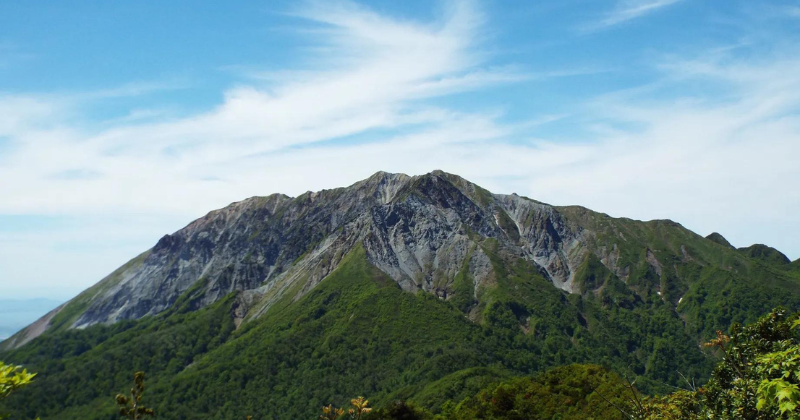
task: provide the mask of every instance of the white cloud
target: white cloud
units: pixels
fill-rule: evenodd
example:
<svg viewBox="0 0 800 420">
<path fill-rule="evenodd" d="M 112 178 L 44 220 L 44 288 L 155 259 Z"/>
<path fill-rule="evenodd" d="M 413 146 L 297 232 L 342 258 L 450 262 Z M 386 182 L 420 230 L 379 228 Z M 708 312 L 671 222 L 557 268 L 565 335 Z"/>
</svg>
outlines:
<svg viewBox="0 0 800 420">
<path fill-rule="evenodd" d="M 154 124 L 128 124 L 136 118 L 122 118 L 118 125 L 96 133 L 78 132 L 48 108 L 39 109 L 37 100 L 20 108 L 19 99 L 0 96 L 0 109 L 9 111 L 0 115 L 0 135 L 9 136 L 18 150 L 0 169 L 0 176 L 24 180 L 19 184 L 0 187 L 5 198 L 0 205 L 1 212 L 163 211 L 196 214 L 197 204 L 229 200 L 230 186 L 213 186 L 200 179 L 212 177 L 236 181 L 245 174 L 210 174 L 218 167 L 237 166 L 237 162 L 250 156 L 381 129 L 411 127 L 436 129 L 462 117 L 449 110 L 422 107 L 420 100 L 518 80 L 522 76 L 508 69 L 481 68 L 475 38 L 479 34 L 482 17 L 469 2 L 453 2 L 440 21 L 426 25 L 386 18 L 354 4 L 325 2 L 306 9 L 301 15 L 322 27 L 326 52 L 315 58 L 314 68 L 329 70 L 301 71 L 294 77 L 265 89 L 245 85 L 226 91 L 224 102 L 211 111 L 186 118 Z M 88 95 L 93 98 L 141 93 L 161 86 L 149 84 L 134 84 Z M 78 183 L 68 179 L 54 180 L 50 174 L 89 173 L 105 175 Z M 206 190 L 205 197 L 178 202 L 169 199 L 199 190 Z M 147 110 L 138 110 L 136 115 L 148 115 Z M 52 122 L 41 128 L 41 121 Z"/>
<path fill-rule="evenodd" d="M 42 122 L 51 120 L 58 113 L 63 112 L 63 110 L 58 102 L 50 100 L 46 100 L 32 96 L 18 95 L 0 95 L 0 137 L 14 136 L 23 135 L 26 131 L 42 124 Z"/>
</svg>

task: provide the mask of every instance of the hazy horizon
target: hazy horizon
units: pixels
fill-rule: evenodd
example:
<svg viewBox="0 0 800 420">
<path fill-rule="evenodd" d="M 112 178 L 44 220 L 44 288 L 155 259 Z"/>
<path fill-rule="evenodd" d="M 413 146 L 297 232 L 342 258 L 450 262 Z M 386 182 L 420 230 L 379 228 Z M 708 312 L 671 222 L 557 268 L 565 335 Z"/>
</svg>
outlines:
<svg viewBox="0 0 800 420">
<path fill-rule="evenodd" d="M 0 299 L 0 341 L 4 340 L 53 309 L 54 309 L 65 301 L 37 298 L 35 299 Z"/>
</svg>

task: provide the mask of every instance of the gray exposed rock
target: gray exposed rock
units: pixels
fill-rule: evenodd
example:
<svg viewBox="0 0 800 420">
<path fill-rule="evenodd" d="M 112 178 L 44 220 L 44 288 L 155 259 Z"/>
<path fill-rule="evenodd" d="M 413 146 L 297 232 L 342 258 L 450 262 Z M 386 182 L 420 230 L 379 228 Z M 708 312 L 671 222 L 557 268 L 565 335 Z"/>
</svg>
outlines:
<svg viewBox="0 0 800 420">
<path fill-rule="evenodd" d="M 325 278 L 354 246 L 363 242 L 369 261 L 392 277 L 403 290 L 435 293 L 445 299 L 453 295 L 453 280 L 471 253 L 469 268 L 477 291 L 491 274 L 491 263 L 479 246 L 487 238 L 494 238 L 506 252 L 530 260 L 560 288 L 570 291 L 575 268 L 581 259 L 580 244 L 581 232 L 568 224 L 554 207 L 514 195 L 494 195 L 457 176 L 437 171 L 417 177 L 380 172 L 349 187 L 307 193 L 295 198 L 277 194 L 266 197 L 254 197 L 212 212 L 173 234 L 163 236 L 140 265 L 125 272 L 118 281 L 96 296 L 72 325 L 77 328 L 124 319 L 134 319 L 164 311 L 191 288 L 201 290 L 200 299 L 192 299 L 198 307 L 207 305 L 234 291 L 244 292 L 237 317 L 243 319 L 250 308 L 255 308 L 249 317 L 262 313 L 289 292 L 297 299 Z"/>
</svg>

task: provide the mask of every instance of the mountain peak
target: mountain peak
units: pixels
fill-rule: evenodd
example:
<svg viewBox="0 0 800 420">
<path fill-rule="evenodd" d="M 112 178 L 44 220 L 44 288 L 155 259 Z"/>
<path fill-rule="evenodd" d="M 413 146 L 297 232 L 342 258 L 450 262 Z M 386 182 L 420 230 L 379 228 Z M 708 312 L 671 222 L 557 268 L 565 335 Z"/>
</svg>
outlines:
<svg viewBox="0 0 800 420">
<path fill-rule="evenodd" d="M 755 244 L 745 248 L 739 248 L 738 251 L 748 256 L 748 257 L 769 263 L 783 265 L 787 265 L 791 263 L 791 260 L 784 254 L 775 248 L 762 244 Z"/>
<path fill-rule="evenodd" d="M 405 187 L 412 177 L 401 173 L 391 173 L 382 171 L 378 171 L 366 179 L 353 184 L 350 188 L 363 189 L 373 196 L 379 203 L 385 204 L 395 199 L 399 191 Z"/>
<path fill-rule="evenodd" d="M 735 247 L 728 242 L 720 233 L 716 232 L 713 232 L 707 236 L 706 235 L 706 239 L 710 240 L 716 243 L 726 247 L 728 248 L 735 249 Z"/>
</svg>

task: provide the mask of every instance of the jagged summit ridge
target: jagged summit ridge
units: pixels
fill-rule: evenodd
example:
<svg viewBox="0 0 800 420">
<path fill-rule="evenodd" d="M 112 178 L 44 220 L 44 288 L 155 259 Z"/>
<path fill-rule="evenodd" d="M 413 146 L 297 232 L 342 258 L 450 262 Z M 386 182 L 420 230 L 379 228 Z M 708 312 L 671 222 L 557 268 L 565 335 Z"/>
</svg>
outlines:
<svg viewBox="0 0 800 420">
<path fill-rule="evenodd" d="M 280 194 L 250 198 L 211 212 L 176 232 L 165 236 L 150 250 L 133 263 L 119 269 L 75 300 L 81 303 L 80 313 L 68 324 L 76 328 L 125 319 L 134 319 L 164 311 L 190 288 L 201 290 L 194 304 L 201 308 L 234 291 L 248 292 L 250 299 L 265 305 L 290 292 L 300 294 L 308 291 L 334 269 L 343 256 L 357 244 L 364 244 L 370 262 L 388 274 L 405 290 L 422 290 L 446 297 L 453 295 L 452 282 L 469 255 L 467 267 L 478 288 L 491 274 L 490 261 L 477 243 L 484 238 L 497 239 L 501 250 L 530 259 L 558 286 L 569 290 L 574 263 L 567 257 L 580 231 L 568 227 L 552 207 L 514 196 L 495 195 L 460 177 L 440 171 L 419 176 L 379 172 L 348 187 L 305 193 L 295 198 Z"/>
</svg>

